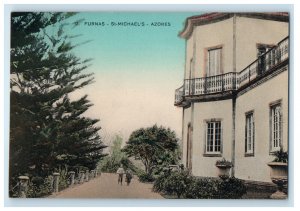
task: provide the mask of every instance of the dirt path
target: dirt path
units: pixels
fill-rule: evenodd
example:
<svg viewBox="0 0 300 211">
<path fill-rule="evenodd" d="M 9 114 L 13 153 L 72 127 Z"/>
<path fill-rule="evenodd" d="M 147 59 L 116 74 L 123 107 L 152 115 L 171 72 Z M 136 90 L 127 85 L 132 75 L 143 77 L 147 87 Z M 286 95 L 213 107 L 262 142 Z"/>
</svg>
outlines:
<svg viewBox="0 0 300 211">
<path fill-rule="evenodd" d="M 117 175 L 115 174 L 102 173 L 102 175 L 85 183 L 66 189 L 54 195 L 49 196 L 52 198 L 131 198 L 135 199 L 139 198 L 144 199 L 164 199 L 160 194 L 152 192 L 152 184 L 147 184 L 139 182 L 137 177 L 134 177 L 130 185 L 128 187 L 124 182 L 123 185 L 117 184 Z"/>
</svg>

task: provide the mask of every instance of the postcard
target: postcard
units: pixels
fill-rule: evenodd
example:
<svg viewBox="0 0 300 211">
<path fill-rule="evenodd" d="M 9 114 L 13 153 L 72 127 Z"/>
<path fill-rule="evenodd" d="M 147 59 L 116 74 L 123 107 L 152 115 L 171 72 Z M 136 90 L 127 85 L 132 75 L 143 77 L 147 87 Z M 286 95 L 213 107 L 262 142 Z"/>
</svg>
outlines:
<svg viewBox="0 0 300 211">
<path fill-rule="evenodd" d="M 10 76 L 9 189 L 9 197 L 16 198 L 146 199 L 288 199 L 288 155 L 289 62 L 289 12 L 203 12 L 11 12 Z"/>
</svg>

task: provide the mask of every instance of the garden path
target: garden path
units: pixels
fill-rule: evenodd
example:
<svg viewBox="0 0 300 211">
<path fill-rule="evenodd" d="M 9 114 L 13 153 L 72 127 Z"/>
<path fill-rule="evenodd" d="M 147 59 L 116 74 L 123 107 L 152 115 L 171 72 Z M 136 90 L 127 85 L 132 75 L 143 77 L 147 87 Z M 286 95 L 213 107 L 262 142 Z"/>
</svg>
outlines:
<svg viewBox="0 0 300 211">
<path fill-rule="evenodd" d="M 108 198 L 112 198 L 117 199 L 115 198 L 147 199 L 164 199 L 160 194 L 152 192 L 152 184 L 147 184 L 139 182 L 137 177 L 133 178 L 129 186 L 126 185 L 125 182 L 121 185 L 117 183 L 117 174 L 103 173 L 96 178 L 92 179 L 88 182 L 81 184 L 76 185 L 73 187 L 68 188 L 58 193 L 51 195 L 50 198 Z"/>
</svg>

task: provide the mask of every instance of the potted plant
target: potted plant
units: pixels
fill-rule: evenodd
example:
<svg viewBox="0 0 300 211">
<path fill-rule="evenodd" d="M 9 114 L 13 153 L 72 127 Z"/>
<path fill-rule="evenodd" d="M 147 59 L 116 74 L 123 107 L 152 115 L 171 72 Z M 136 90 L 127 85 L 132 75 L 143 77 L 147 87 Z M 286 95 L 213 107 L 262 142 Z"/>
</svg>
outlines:
<svg viewBox="0 0 300 211">
<path fill-rule="evenodd" d="M 224 178 L 229 177 L 229 171 L 230 169 L 233 165 L 231 161 L 228 161 L 224 158 L 220 159 L 222 160 L 217 160 L 215 165 L 218 169 L 218 176 L 222 179 Z"/>
<path fill-rule="evenodd" d="M 273 183 L 277 185 L 277 191 L 271 195 L 271 198 L 276 199 L 283 199 L 287 198 L 287 194 L 283 191 L 285 185 L 286 187 L 288 180 L 288 153 L 282 149 L 282 146 L 279 151 L 277 151 L 272 155 L 275 157 L 273 161 L 267 164 L 270 168 L 270 176 Z"/>
</svg>

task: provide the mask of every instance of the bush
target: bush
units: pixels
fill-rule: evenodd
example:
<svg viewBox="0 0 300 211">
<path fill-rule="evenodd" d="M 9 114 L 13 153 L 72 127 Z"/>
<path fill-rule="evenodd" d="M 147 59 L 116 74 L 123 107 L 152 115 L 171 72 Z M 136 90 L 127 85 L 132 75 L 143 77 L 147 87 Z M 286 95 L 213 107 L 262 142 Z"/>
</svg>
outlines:
<svg viewBox="0 0 300 211">
<path fill-rule="evenodd" d="M 164 176 L 159 177 L 159 179 L 157 179 L 155 184 L 153 190 L 157 192 L 160 191 L 167 194 L 173 194 L 177 196 L 179 199 L 183 195 L 188 187 L 192 181 L 192 177 L 190 176 L 188 171 L 181 171 L 177 172 L 171 172 L 165 179 L 161 178 Z"/>
<path fill-rule="evenodd" d="M 247 191 L 247 189 L 243 181 L 238 179 L 234 177 L 230 177 L 221 181 L 218 185 L 218 197 L 216 198 L 225 199 L 240 199 Z"/>
<path fill-rule="evenodd" d="M 141 182 L 152 182 L 156 179 L 152 176 L 153 175 L 143 172 L 138 175 L 140 183 Z"/>
<path fill-rule="evenodd" d="M 214 179 L 206 178 L 198 178 L 190 176 L 187 171 L 182 171 L 178 172 L 172 172 L 163 174 L 157 178 L 153 186 L 153 192 L 160 192 L 169 195 L 175 195 L 179 198 L 183 197 L 193 199 L 237 199 L 242 197 L 246 192 L 246 187 L 243 181 L 232 177 L 230 178 L 228 177 L 223 180 Z"/>
<path fill-rule="evenodd" d="M 153 191 L 156 192 L 160 192 L 165 193 L 165 184 L 168 179 L 169 179 L 170 174 L 169 172 L 165 172 L 161 174 L 155 181 L 153 187 Z"/>
<path fill-rule="evenodd" d="M 195 199 L 211 199 L 218 198 L 218 187 L 220 182 L 219 180 L 215 180 L 204 178 L 203 179 L 195 178 L 193 177 L 192 181 L 186 190 L 185 195 L 186 198 Z"/>
<path fill-rule="evenodd" d="M 27 197 L 30 198 L 36 198 L 46 196 L 50 194 L 51 194 L 53 186 L 53 178 L 50 177 L 52 176 L 49 176 L 44 179 L 40 177 L 33 177 L 30 184 L 29 185 L 27 193 Z"/>
<path fill-rule="evenodd" d="M 60 172 L 59 183 L 59 191 L 60 191 L 68 187 L 69 183 L 68 185 L 69 182 L 68 181 L 69 179 L 67 174 L 66 171 L 62 171 Z"/>
</svg>

